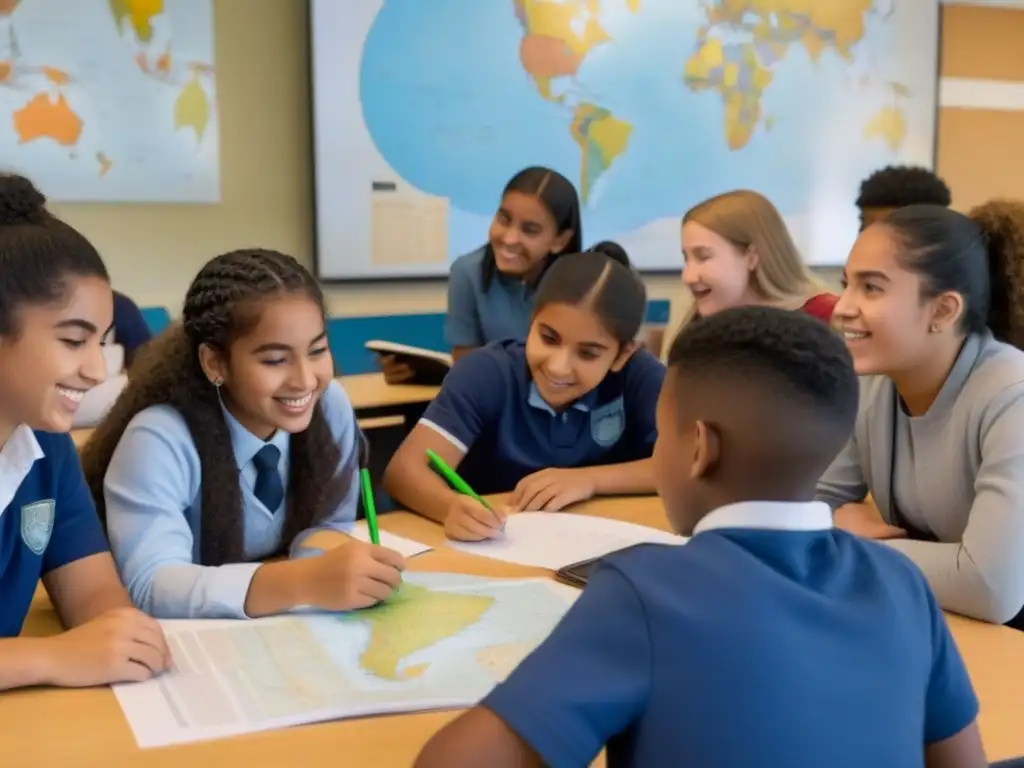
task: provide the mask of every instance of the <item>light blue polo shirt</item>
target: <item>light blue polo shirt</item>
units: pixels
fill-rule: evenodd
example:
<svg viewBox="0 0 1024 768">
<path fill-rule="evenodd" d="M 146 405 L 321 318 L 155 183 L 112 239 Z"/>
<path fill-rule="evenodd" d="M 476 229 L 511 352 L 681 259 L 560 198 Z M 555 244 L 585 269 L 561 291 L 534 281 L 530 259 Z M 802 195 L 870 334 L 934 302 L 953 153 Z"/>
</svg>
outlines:
<svg viewBox="0 0 1024 768">
<path fill-rule="evenodd" d="M 483 282 L 483 263 L 487 250 L 486 246 L 458 258 L 452 263 L 448 283 L 448 301 L 445 330 L 446 340 L 450 347 L 481 347 L 488 343 L 505 339 L 523 340 L 527 337 L 531 321 L 533 300 L 536 286 L 514 277 L 507 276 L 495 269 L 489 286 L 485 288 Z"/>
<path fill-rule="evenodd" d="M 901 552 L 832 528 L 831 511 L 825 503 L 745 503 L 723 507 L 704 517 L 686 546 L 646 545 L 612 555 L 596 567 L 582 595 L 547 640 L 481 703 L 502 719 L 551 766 L 589 765 L 606 744 L 609 768 L 700 766 L 784 766 L 788 768 L 865 768 L 869 766 L 922 766 L 925 746 L 956 734 L 976 718 L 979 704 L 943 616 L 921 572 Z"/>
<path fill-rule="evenodd" d="M 570 468 L 620 463 L 650 458 L 656 438 L 655 409 L 666 370 L 662 363 L 645 350 L 638 350 L 618 373 L 610 373 L 594 390 L 558 414 L 542 400 L 533 383 L 526 362 L 524 341 L 505 340 L 479 348 L 461 358 L 447 375 L 439 395 L 430 403 L 419 423 L 434 429 L 465 453 L 458 472 L 479 493 L 509 492 L 523 477 L 548 467 Z"/>
<path fill-rule="evenodd" d="M 243 507 L 243 533 L 245 562 L 213 567 L 199 565 L 202 508 L 202 467 L 192 434 L 182 414 L 171 405 L 154 405 L 138 413 L 130 422 L 116 448 L 104 479 L 104 499 L 112 552 L 134 603 L 143 611 L 157 618 L 245 618 L 244 605 L 250 583 L 262 559 L 289 547 L 293 556 L 299 556 L 302 542 L 317 529 L 344 530 L 355 519 L 358 502 L 358 474 L 361 437 L 350 402 L 338 382 L 330 382 L 319 404 L 342 454 L 338 471 L 352 478 L 348 492 L 336 510 L 290 542 L 282 541 L 288 492 L 276 509 L 267 509 L 255 495 L 256 468 L 252 459 L 267 444 L 244 428 L 228 411 L 224 412 L 237 467 Z M 279 431 L 268 440 L 280 450 L 279 468 L 287 490 L 291 475 L 290 434 Z"/>
<path fill-rule="evenodd" d="M 25 425 L 19 425 L 0 450 L 0 637 L 17 637 L 20 632 L 40 578 L 57 569 L 76 561 L 109 550 L 91 495 L 82 473 L 76 448 L 68 435 L 35 432 Z"/>
</svg>

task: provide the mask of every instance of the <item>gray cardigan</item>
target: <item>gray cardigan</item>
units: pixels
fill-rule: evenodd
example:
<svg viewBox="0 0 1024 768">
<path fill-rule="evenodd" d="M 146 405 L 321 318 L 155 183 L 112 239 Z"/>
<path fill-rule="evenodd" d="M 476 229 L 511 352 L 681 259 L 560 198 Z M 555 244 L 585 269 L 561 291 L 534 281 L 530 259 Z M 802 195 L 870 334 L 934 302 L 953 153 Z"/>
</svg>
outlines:
<svg viewBox="0 0 1024 768">
<path fill-rule="evenodd" d="M 995 623 L 1006 623 L 1024 608 L 1024 352 L 997 341 L 987 334 L 969 336 L 935 402 L 923 416 L 910 417 L 898 406 L 894 385 L 888 378 L 879 376 L 862 378 L 861 401 L 853 438 L 818 483 L 817 498 L 835 508 L 864 498 L 869 491 L 886 522 L 913 530 L 914 538 L 887 542 L 919 565 L 943 609 Z M 895 443 L 895 478 L 890 481 Z"/>
</svg>

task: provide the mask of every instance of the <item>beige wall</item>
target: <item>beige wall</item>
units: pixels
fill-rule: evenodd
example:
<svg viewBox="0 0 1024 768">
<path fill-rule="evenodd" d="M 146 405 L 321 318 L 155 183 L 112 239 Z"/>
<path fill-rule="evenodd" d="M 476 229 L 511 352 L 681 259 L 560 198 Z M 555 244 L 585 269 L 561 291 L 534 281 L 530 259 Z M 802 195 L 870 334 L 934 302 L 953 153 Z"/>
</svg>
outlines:
<svg viewBox="0 0 1024 768">
<path fill-rule="evenodd" d="M 291 253 L 311 265 L 313 220 L 309 107 L 307 10 L 305 0 L 215 0 L 216 54 L 220 107 L 222 202 L 218 205 L 123 205 L 71 204 L 55 206 L 57 212 L 82 230 L 97 244 L 108 263 L 117 286 L 144 305 L 164 305 L 176 313 L 190 278 L 209 257 L 234 247 L 263 246 Z M 940 118 L 940 169 L 955 188 L 963 189 L 956 202 L 973 202 L 992 174 L 998 174 L 1000 191 L 1023 191 L 1022 154 L 1009 158 L 1010 138 L 1002 123 L 1017 129 L 1022 113 L 990 117 L 964 110 L 943 109 Z M 1019 53 L 1003 47 L 1024 38 L 1024 12 L 973 8 L 946 8 L 944 20 L 946 65 L 980 77 L 998 77 L 1002 70 L 981 67 L 975 60 L 1021 62 Z M 444 283 L 404 282 L 335 287 L 329 290 L 332 312 L 342 315 L 441 310 L 445 307 Z M 649 280 L 652 298 L 674 298 L 674 315 L 683 309 L 678 277 L 662 277 Z M 998 147 L 972 138 L 978 126 L 999 136 Z M 836 270 L 826 270 L 825 277 L 835 279 Z M 990 35 L 999 33 L 998 51 Z"/>
</svg>

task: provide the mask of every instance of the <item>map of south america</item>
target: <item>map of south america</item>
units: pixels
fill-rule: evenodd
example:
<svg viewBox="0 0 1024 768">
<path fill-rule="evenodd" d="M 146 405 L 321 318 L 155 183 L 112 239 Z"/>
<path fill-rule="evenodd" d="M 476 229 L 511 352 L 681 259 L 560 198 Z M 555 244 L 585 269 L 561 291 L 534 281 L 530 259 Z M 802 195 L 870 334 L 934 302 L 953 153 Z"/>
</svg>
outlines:
<svg viewBox="0 0 1024 768">
<path fill-rule="evenodd" d="M 517 18 L 524 31 L 519 53 L 521 65 L 533 80 L 541 97 L 555 104 L 564 105 L 570 110 L 570 133 L 580 150 L 579 185 L 583 204 L 589 201 L 595 185 L 617 158 L 626 151 L 633 128 L 630 123 L 617 117 L 601 105 L 585 99 L 570 104 L 564 92 L 556 93 L 553 88 L 554 80 L 567 77 L 573 83 L 586 58 L 595 48 L 613 42 L 614 38 L 600 24 L 601 0 L 569 0 L 562 2 L 547 0 L 513 0 Z M 630 13 L 639 12 L 641 0 L 626 0 Z"/>
</svg>

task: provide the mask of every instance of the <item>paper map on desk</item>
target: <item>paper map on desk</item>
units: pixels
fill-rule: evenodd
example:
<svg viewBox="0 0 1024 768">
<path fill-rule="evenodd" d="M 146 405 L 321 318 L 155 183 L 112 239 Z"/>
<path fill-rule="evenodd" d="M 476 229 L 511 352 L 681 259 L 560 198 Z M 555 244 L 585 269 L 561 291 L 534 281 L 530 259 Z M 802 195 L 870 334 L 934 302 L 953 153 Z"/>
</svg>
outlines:
<svg viewBox="0 0 1024 768">
<path fill-rule="evenodd" d="M 383 605 L 357 613 L 278 617 L 248 621 L 163 621 L 176 669 L 150 682 L 115 685 L 113 689 L 140 747 L 163 746 L 346 717 L 471 706 L 482 698 L 549 634 L 579 592 L 545 579 L 497 580 L 451 574 L 407 573 L 402 587 Z"/>
</svg>

